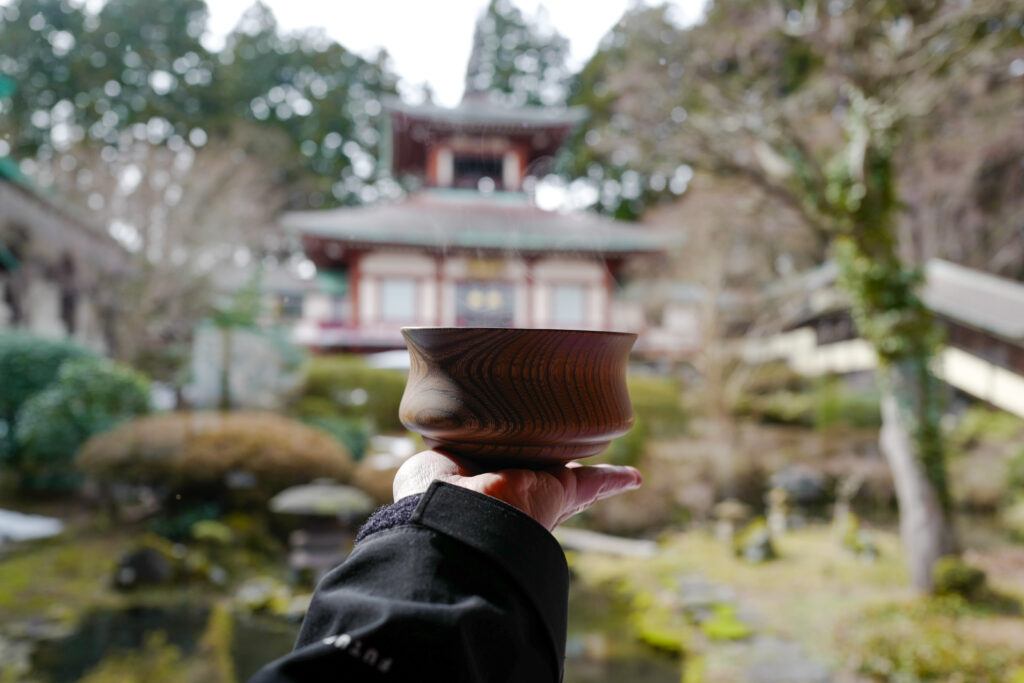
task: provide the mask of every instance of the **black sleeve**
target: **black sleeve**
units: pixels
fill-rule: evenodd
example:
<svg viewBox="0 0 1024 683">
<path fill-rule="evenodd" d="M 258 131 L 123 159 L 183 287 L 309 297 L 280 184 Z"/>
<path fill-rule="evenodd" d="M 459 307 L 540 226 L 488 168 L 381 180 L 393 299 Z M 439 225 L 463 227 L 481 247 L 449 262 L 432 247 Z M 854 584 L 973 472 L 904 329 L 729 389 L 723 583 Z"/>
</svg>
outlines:
<svg viewBox="0 0 1024 683">
<path fill-rule="evenodd" d="M 315 592 L 293 652 L 265 666 L 250 683 L 281 681 L 527 681 L 534 683 L 561 680 L 566 636 L 568 569 L 560 545 L 544 527 L 520 511 L 496 499 L 442 482 L 434 482 L 419 501 L 408 523 L 373 533 L 358 542 L 346 561 L 326 575 Z"/>
</svg>

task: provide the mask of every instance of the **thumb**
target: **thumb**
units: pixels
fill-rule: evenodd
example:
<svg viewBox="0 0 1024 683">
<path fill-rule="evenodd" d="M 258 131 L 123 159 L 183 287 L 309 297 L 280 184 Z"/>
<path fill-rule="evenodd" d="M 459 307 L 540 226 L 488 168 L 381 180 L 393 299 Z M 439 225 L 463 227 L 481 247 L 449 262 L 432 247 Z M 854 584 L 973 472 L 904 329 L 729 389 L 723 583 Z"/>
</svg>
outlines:
<svg viewBox="0 0 1024 683">
<path fill-rule="evenodd" d="M 636 468 L 610 465 L 580 466 L 574 463 L 564 467 L 558 475 L 565 491 L 565 498 L 562 512 L 557 523 L 564 521 L 575 514 L 587 509 L 597 501 L 626 491 L 638 488 L 642 482 L 642 475 Z"/>
</svg>

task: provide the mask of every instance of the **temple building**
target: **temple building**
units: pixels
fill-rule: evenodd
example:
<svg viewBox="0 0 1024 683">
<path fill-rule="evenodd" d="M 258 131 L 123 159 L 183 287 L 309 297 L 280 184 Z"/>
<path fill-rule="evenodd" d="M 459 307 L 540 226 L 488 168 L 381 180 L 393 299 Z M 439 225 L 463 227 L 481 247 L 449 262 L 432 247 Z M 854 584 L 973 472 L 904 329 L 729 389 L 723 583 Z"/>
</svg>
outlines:
<svg viewBox="0 0 1024 683">
<path fill-rule="evenodd" d="M 645 326 L 642 307 L 618 297 L 622 268 L 634 258 L 658 259 L 663 250 L 657 233 L 586 212 L 567 213 L 541 210 L 531 199 L 529 179 L 548 172 L 554 156 L 585 113 L 581 110 L 535 107 L 509 108 L 471 97 L 455 108 L 388 102 L 390 162 L 394 176 L 417 176 L 422 188 L 400 201 L 361 207 L 287 213 L 282 225 L 300 235 L 306 254 L 318 266 L 317 288 L 305 295 L 294 339 L 317 349 L 365 351 L 405 347 L 398 330 L 403 326 L 501 326 L 525 328 L 613 329 L 642 332 Z"/>
<path fill-rule="evenodd" d="M 921 297 L 945 331 L 945 341 L 931 369 L 954 390 L 1024 418 L 1024 284 L 939 259 L 932 259 L 925 263 Z M 760 337 L 750 336 L 742 342 L 742 357 L 751 364 L 781 359 L 798 372 L 807 376 L 830 375 L 851 375 L 875 369 L 878 359 L 870 343 L 857 335 L 848 295 L 837 287 L 838 267 L 832 261 L 792 281 L 781 283 L 766 295 L 763 306 L 780 310 L 777 317 L 782 329 L 774 334 Z"/>
<path fill-rule="evenodd" d="M 15 328 L 22 328 L 40 336 L 72 339 L 103 352 L 110 352 L 113 344 L 116 306 L 107 283 L 124 273 L 126 259 L 122 248 L 108 235 L 40 191 L 19 171 L 16 163 L 10 157 L 0 156 L 0 333 Z"/>
</svg>

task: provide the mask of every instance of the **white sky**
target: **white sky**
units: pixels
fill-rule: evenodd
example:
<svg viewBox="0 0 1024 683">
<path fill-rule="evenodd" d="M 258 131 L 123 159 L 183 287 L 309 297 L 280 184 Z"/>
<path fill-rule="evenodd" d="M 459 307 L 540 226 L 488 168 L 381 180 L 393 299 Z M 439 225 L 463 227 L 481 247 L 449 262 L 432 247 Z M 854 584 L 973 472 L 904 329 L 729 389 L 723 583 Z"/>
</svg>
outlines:
<svg viewBox="0 0 1024 683">
<path fill-rule="evenodd" d="M 264 0 L 274 13 L 280 26 L 286 31 L 319 26 L 346 48 L 360 54 L 370 54 L 383 45 L 392 57 L 394 69 L 409 87 L 428 82 L 434 91 L 436 103 L 455 106 L 461 97 L 464 71 L 471 47 L 473 29 L 477 18 L 487 5 L 487 0 L 325 0 Z M 570 41 L 571 67 L 580 68 L 596 50 L 598 43 L 630 6 L 642 0 L 512 0 L 529 16 L 534 16 L 540 4 L 545 7 L 552 25 Z M 207 0 L 210 11 L 210 27 L 216 40 L 222 41 L 254 0 Z M 675 22 L 682 24 L 695 22 L 703 12 L 704 0 L 668 0 L 675 10 Z"/>
</svg>

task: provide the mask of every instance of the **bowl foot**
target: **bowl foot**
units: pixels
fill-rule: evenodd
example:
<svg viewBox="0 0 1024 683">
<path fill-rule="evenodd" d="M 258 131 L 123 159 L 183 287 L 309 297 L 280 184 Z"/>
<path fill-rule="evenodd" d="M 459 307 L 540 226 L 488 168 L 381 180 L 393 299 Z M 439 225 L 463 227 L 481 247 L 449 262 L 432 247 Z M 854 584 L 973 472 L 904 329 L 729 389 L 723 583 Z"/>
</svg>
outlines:
<svg viewBox="0 0 1024 683">
<path fill-rule="evenodd" d="M 535 445 L 494 444 L 487 443 L 452 441 L 423 437 L 425 444 L 431 448 L 458 457 L 477 461 L 491 471 L 506 468 L 524 468 L 541 469 L 567 462 L 596 455 L 604 451 L 611 441 L 582 444 L 563 445 L 559 444 Z"/>
</svg>

